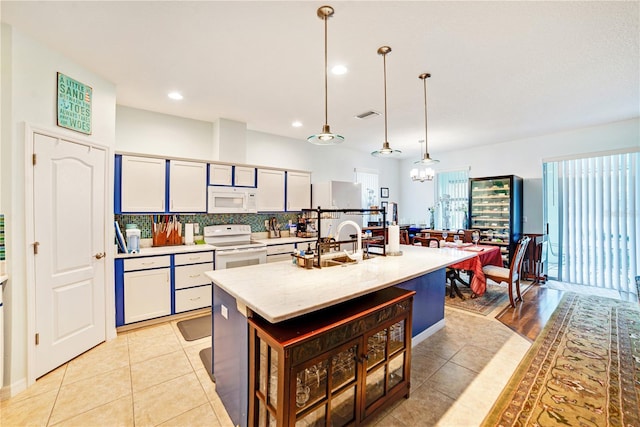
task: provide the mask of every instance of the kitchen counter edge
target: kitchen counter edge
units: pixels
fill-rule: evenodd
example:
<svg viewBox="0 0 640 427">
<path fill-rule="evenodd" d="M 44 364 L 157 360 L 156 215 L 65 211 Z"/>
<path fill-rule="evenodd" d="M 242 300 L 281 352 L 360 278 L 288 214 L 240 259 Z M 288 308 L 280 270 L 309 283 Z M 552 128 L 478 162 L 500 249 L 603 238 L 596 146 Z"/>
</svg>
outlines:
<svg viewBox="0 0 640 427">
<path fill-rule="evenodd" d="M 406 246 L 402 245 L 403 256 L 384 257 L 380 256 L 348 267 L 333 267 L 308 270 L 292 266 L 290 261 L 286 261 L 252 266 L 236 269 L 209 271 L 205 273 L 213 283 L 235 298 L 240 312 L 247 315 L 243 310 L 244 305 L 271 323 L 277 323 L 332 306 L 424 275 L 474 256 L 476 254 L 457 249 L 440 249 Z"/>
<path fill-rule="evenodd" d="M 200 244 L 198 245 L 183 245 L 169 246 L 145 247 L 140 249 L 140 253 L 134 254 L 128 254 L 120 253 L 114 256 L 114 258 L 131 258 L 151 256 L 186 253 L 195 252 L 212 251 L 216 250 L 214 246 L 207 244 Z"/>
</svg>

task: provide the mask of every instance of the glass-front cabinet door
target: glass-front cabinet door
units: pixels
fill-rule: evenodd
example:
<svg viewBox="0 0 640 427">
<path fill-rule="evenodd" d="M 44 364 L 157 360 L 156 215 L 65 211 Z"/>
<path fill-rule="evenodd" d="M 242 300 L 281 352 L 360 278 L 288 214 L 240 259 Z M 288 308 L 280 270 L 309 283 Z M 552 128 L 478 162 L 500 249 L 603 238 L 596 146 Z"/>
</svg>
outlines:
<svg viewBox="0 0 640 427">
<path fill-rule="evenodd" d="M 295 391 L 295 425 L 300 427 L 315 426 L 344 426 L 353 423 L 356 418 L 356 402 L 359 391 L 357 356 L 361 347 L 361 339 L 357 339 L 347 343 L 333 351 L 329 352 L 306 363 L 292 368 L 290 388 Z"/>
<path fill-rule="evenodd" d="M 381 399 L 389 394 L 393 388 L 405 380 L 409 370 L 406 363 L 407 342 L 407 335 L 406 318 L 391 324 L 388 324 L 383 328 L 369 335 L 364 335 L 367 349 L 364 366 L 366 371 L 365 402 L 364 408 L 365 412 Z"/>
<path fill-rule="evenodd" d="M 504 264 L 508 266 L 515 247 L 522 234 L 522 192 L 523 182 L 521 178 L 512 175 L 498 177 L 478 178 L 470 179 L 470 214 L 471 228 L 480 232 L 480 243 L 496 246 L 500 246 Z"/>
</svg>

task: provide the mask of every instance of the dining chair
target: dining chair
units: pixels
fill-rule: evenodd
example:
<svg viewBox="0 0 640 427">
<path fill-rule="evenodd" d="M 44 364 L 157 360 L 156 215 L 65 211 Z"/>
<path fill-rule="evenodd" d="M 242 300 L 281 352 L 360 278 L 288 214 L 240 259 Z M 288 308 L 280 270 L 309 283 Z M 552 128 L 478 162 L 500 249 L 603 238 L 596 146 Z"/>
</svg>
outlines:
<svg viewBox="0 0 640 427">
<path fill-rule="evenodd" d="M 515 308 L 515 303 L 519 301 L 523 301 L 520 291 L 520 282 L 522 263 L 526 250 L 531 238 L 525 235 L 519 242 L 509 268 L 494 266 L 492 265 L 484 266 L 482 270 L 486 278 L 494 281 L 498 283 L 504 282 L 508 282 L 508 290 L 511 306 Z M 517 296 L 514 302 L 513 293 L 513 287 L 514 283 Z"/>
<path fill-rule="evenodd" d="M 411 244 L 408 230 L 401 230 L 400 233 L 400 237 L 399 242 L 400 244 L 409 245 Z"/>
<path fill-rule="evenodd" d="M 439 248 L 440 246 L 440 242 L 437 238 L 432 238 L 416 237 L 418 236 L 414 237 L 414 245 L 419 245 L 427 247 L 435 248 Z"/>
</svg>

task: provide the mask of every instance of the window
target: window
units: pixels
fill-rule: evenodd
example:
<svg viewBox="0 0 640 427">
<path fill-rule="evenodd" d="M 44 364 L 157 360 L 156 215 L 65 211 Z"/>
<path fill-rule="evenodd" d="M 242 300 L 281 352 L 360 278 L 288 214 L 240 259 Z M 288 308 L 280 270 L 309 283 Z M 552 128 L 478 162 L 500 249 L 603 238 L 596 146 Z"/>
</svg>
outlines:
<svg viewBox="0 0 640 427">
<path fill-rule="evenodd" d="M 436 173 L 436 204 L 434 213 L 435 217 L 435 229 L 441 229 L 454 230 L 467 228 L 468 200 L 468 195 L 469 191 L 468 186 L 468 169 L 463 170 Z"/>
<path fill-rule="evenodd" d="M 378 197 L 379 193 L 378 174 L 376 170 L 360 169 L 355 169 L 355 182 L 361 184 L 362 196 L 362 208 L 368 209 L 372 206 L 380 206 Z M 375 215 L 363 215 L 363 226 L 367 226 L 371 223 L 382 221 L 381 216 Z"/>
<path fill-rule="evenodd" d="M 546 161 L 543 165 L 544 195 L 544 219 L 548 229 L 547 274 L 549 278 L 566 282 L 615 290 L 636 295 L 638 291 L 635 285 L 640 255 L 638 248 L 640 233 L 640 217 L 639 152 L 611 154 L 594 157 L 553 161 Z"/>
</svg>

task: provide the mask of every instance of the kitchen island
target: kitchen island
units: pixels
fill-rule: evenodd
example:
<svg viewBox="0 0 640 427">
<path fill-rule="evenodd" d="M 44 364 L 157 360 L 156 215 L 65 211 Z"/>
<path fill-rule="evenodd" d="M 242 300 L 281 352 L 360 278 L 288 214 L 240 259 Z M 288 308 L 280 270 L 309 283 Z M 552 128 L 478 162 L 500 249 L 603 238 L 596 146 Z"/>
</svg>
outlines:
<svg viewBox="0 0 640 427">
<path fill-rule="evenodd" d="M 234 424 L 247 425 L 248 405 L 249 328 L 247 318 L 258 317 L 271 324 L 277 324 L 295 319 L 300 322 L 305 322 L 305 316 L 394 286 L 416 292 L 413 298 L 414 311 L 412 333 L 414 345 L 444 326 L 445 266 L 475 256 L 471 253 L 455 249 L 441 249 L 407 246 L 401 246 L 402 256 L 376 257 L 351 265 L 309 269 L 300 268 L 287 261 L 241 268 L 206 272 L 213 284 L 212 318 L 213 322 L 213 374 L 216 380 L 216 388 Z"/>
</svg>

